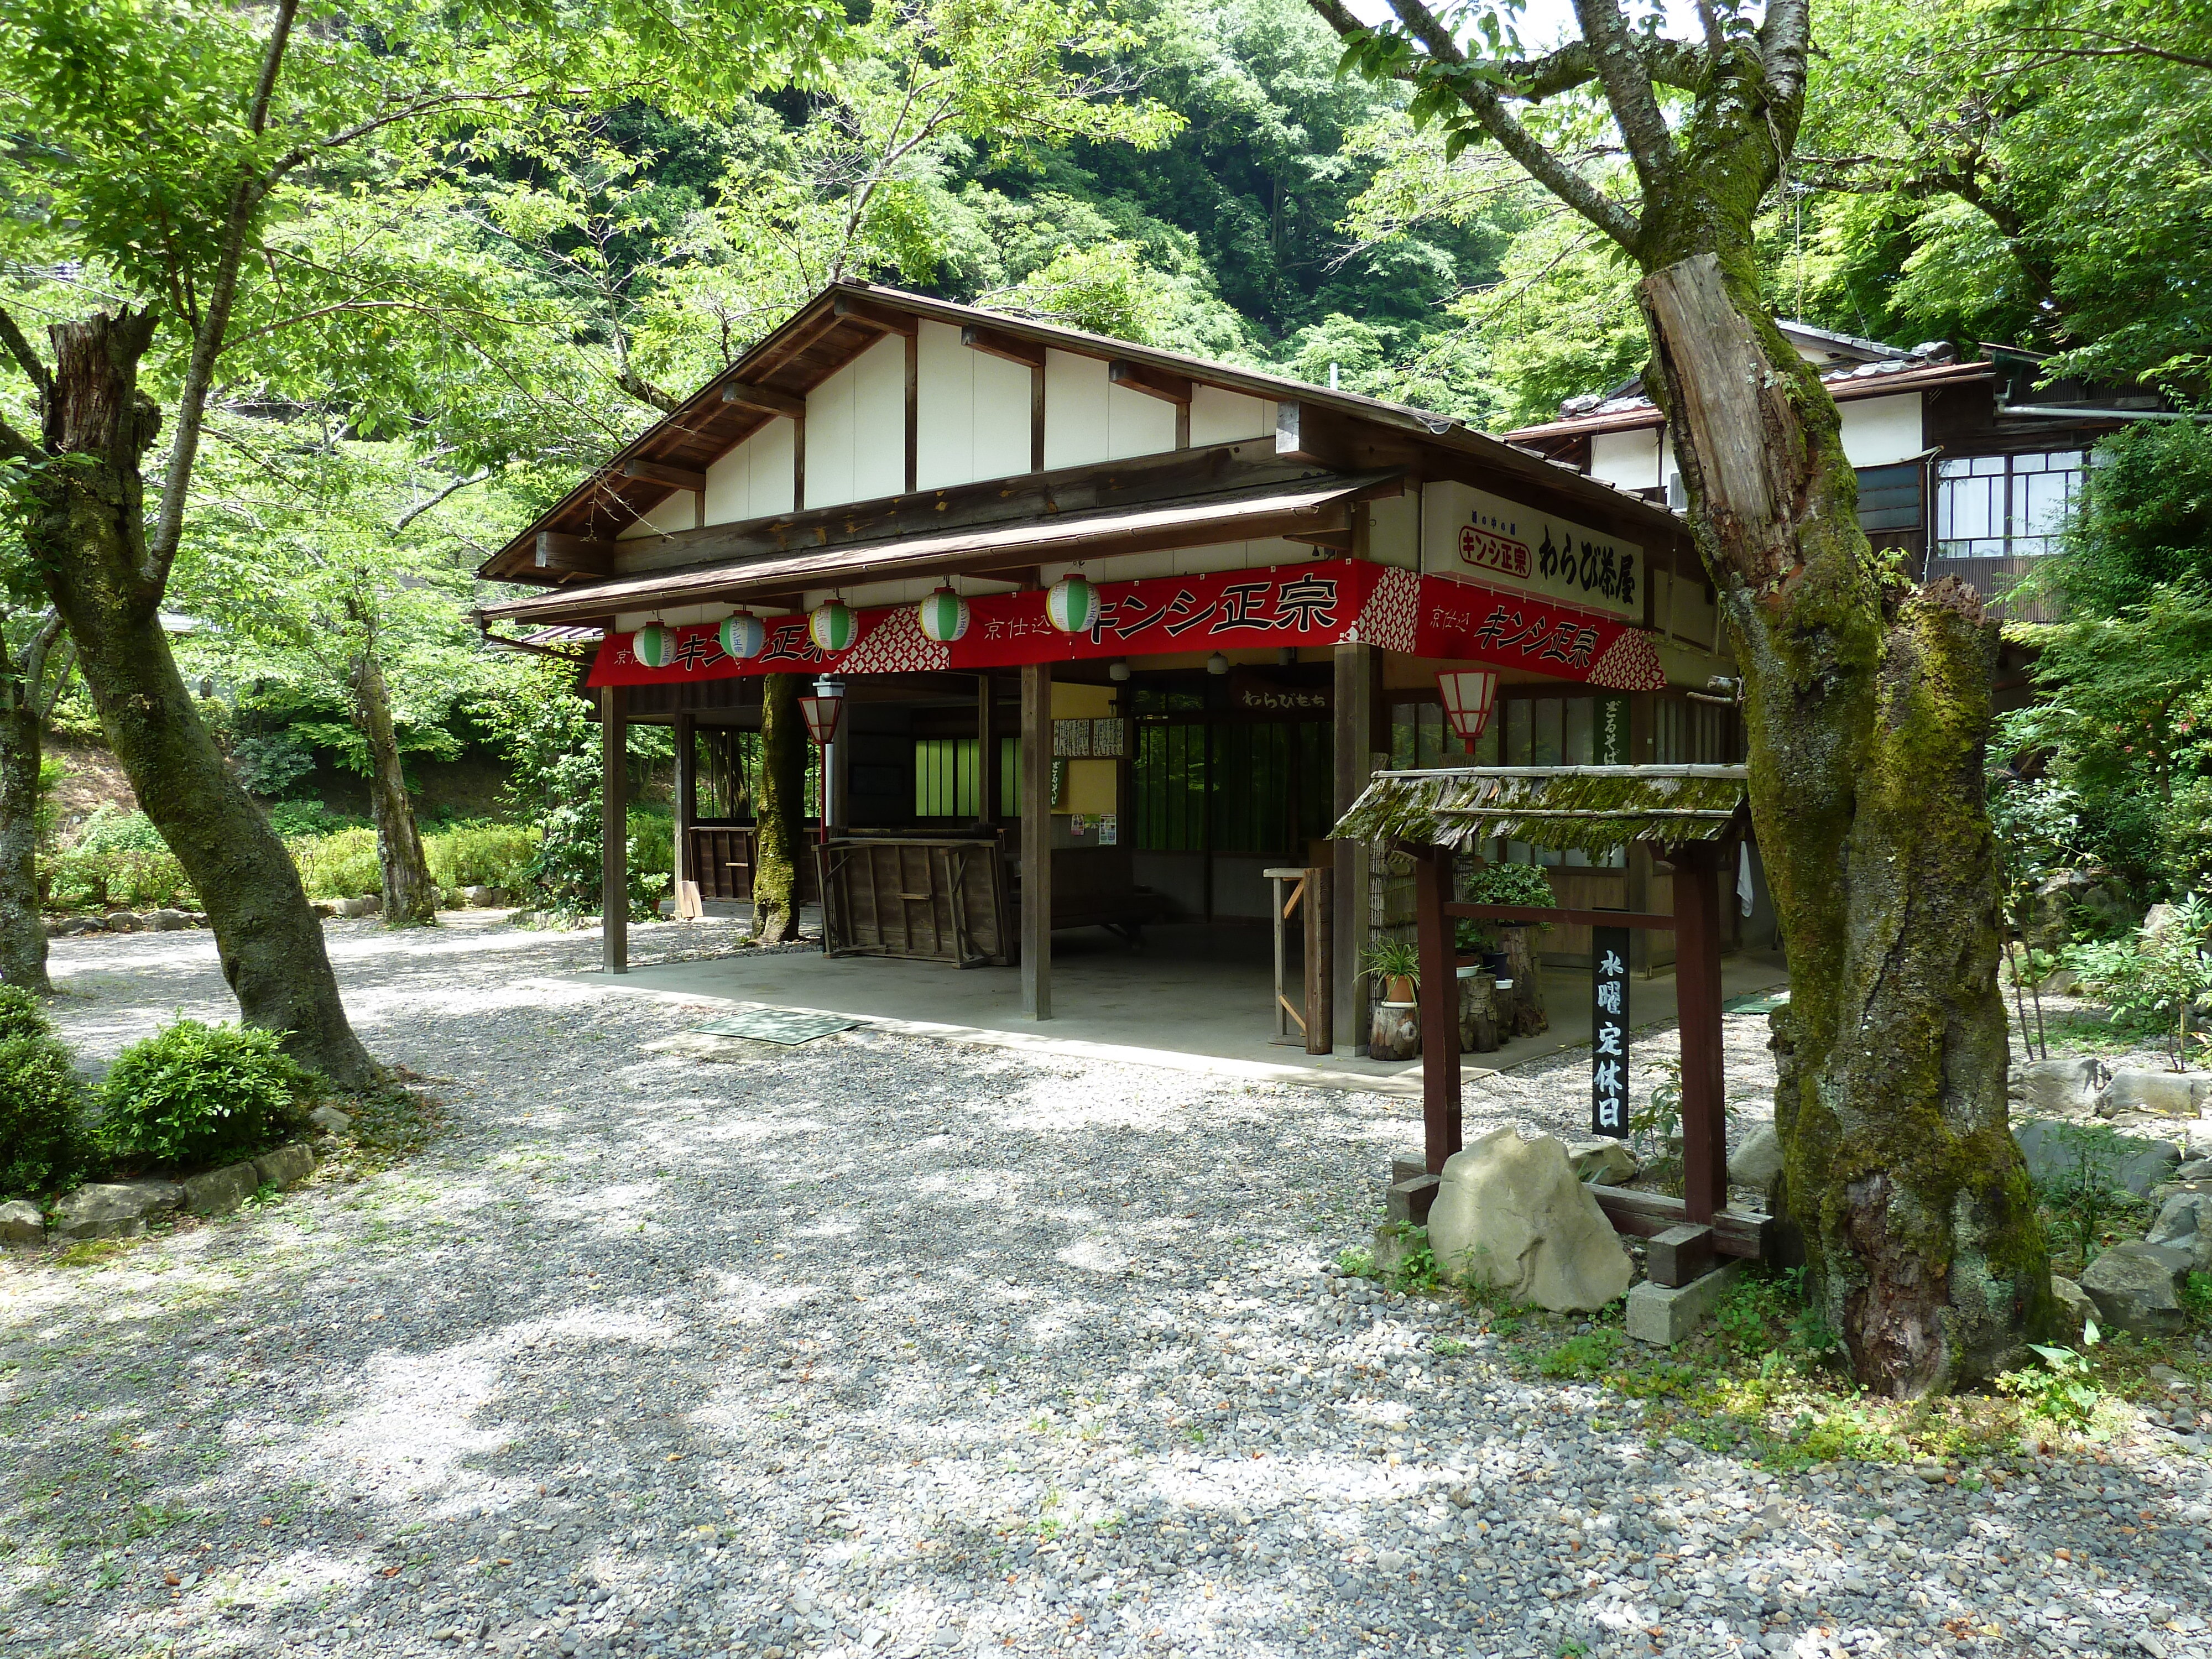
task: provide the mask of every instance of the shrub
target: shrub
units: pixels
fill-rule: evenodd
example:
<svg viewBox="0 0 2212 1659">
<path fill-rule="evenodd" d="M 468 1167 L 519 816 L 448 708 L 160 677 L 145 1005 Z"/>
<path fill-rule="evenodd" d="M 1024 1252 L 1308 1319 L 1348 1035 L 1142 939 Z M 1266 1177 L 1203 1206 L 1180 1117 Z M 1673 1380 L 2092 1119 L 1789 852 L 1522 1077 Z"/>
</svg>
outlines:
<svg viewBox="0 0 2212 1659">
<path fill-rule="evenodd" d="M 1464 879 L 1464 902 L 1498 905 L 1526 905 L 1534 908 L 1555 908 L 1559 902 L 1544 867 L 1534 865 L 1496 861 L 1475 869 Z"/>
<path fill-rule="evenodd" d="M 83 1116 L 83 1090 L 66 1048 L 53 1036 L 43 1009 L 29 994 L 18 988 L 0 988 L 0 1199 L 48 1193 L 76 1178 L 84 1170 L 88 1146 Z"/>
<path fill-rule="evenodd" d="M 381 893 L 382 876 L 374 829 L 355 828 L 322 836 L 294 838 L 285 843 L 298 869 L 307 896 L 318 899 L 339 899 Z"/>
<path fill-rule="evenodd" d="M 252 1155 L 306 1130 L 305 1111 L 316 1092 L 315 1080 L 281 1049 L 276 1032 L 184 1020 L 124 1050 L 100 1089 L 99 1139 L 115 1155 L 172 1166 L 216 1165 Z"/>
<path fill-rule="evenodd" d="M 364 820 L 354 816 L 332 811 L 319 800 L 278 800 L 267 809 L 270 827 L 282 840 L 325 836 L 362 826 Z"/>
<path fill-rule="evenodd" d="M 192 890 L 181 866 L 143 812 L 121 813 L 105 803 L 90 813 L 71 845 L 44 860 L 49 901 L 64 907 L 92 908 L 121 906 L 140 908 L 192 904 Z"/>
<path fill-rule="evenodd" d="M 441 889 L 484 886 L 518 890 L 525 884 L 530 866 L 538 855 L 542 833 L 534 826 L 485 821 L 460 823 L 424 837 L 425 852 L 434 879 Z"/>
</svg>

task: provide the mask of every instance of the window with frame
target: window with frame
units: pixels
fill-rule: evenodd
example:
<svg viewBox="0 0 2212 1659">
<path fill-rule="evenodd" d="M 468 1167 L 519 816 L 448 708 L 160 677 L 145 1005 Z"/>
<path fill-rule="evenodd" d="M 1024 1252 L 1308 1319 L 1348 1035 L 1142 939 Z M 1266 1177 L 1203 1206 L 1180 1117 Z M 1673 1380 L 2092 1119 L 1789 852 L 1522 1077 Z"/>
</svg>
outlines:
<svg viewBox="0 0 2212 1659">
<path fill-rule="evenodd" d="M 2038 556 L 2057 550 L 2057 539 L 2086 476 L 2087 456 L 2076 450 L 1949 459 L 1938 462 L 1936 501 L 1936 552 L 1952 557 Z"/>
</svg>

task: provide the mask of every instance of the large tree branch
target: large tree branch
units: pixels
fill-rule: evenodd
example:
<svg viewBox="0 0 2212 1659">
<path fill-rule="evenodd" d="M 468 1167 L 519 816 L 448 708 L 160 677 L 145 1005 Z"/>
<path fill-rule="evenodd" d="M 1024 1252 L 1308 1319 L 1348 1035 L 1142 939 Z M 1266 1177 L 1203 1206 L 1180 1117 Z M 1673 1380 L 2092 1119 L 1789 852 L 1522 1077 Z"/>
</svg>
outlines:
<svg viewBox="0 0 2212 1659">
<path fill-rule="evenodd" d="M 44 453 L 40 447 L 19 432 L 3 417 L 0 417 L 0 456 L 28 463 L 44 459 Z"/>
<path fill-rule="evenodd" d="M 217 356 L 221 352 L 237 291 L 244 252 L 253 214 L 270 185 L 266 174 L 247 173 L 234 183 L 203 314 L 198 319 L 179 398 L 177 427 L 164 475 L 161 509 L 139 576 L 142 585 L 157 603 L 180 544 L 185 505 Z M 264 131 L 269 106 L 297 8 L 297 0 L 279 0 L 250 105 L 250 122 L 257 137 Z"/>
<path fill-rule="evenodd" d="M 1649 201 L 1660 193 L 1674 168 L 1674 141 L 1654 90 L 1647 68 L 1631 36 L 1618 0 L 1575 0 L 1575 10 L 1585 40 L 1589 46 L 1600 83 Z"/>
<path fill-rule="evenodd" d="M 2007 59 L 2003 67 L 2015 72 L 2063 60 L 2106 58 L 2130 58 L 2164 62 L 2193 69 L 2212 70 L 2212 59 L 2144 40 L 2081 27 L 2052 25 L 2021 29 L 2001 44 L 2005 51 L 2025 47 L 2026 58 Z M 2036 42 L 2042 35 L 2080 42 L 2074 45 L 2045 45 Z"/>
<path fill-rule="evenodd" d="M 471 474 L 454 479 L 424 501 L 411 508 L 398 518 L 393 526 L 394 532 L 404 531 L 416 520 L 460 490 L 489 479 L 492 475 L 491 469 L 486 468 Z"/>
<path fill-rule="evenodd" d="M 1605 196 L 1564 160 L 1542 144 L 1508 111 L 1490 82 L 1478 76 L 1457 76 L 1451 82 L 1452 90 L 1481 131 L 1497 143 L 1534 179 L 1625 248 L 1634 248 L 1641 228 L 1634 214 Z M 1392 0 L 1393 8 L 1407 30 L 1436 63 L 1463 70 L 1471 64 L 1447 28 L 1418 0 Z M 1339 0 L 1309 0 L 1316 11 L 1345 40 L 1364 39 L 1371 31 Z"/>
<path fill-rule="evenodd" d="M 1803 112 L 1811 41 L 1810 9 L 1807 0 L 1770 0 L 1758 37 L 1770 118 L 1776 121 L 1779 164 L 1794 147 Z"/>
<path fill-rule="evenodd" d="M 39 356 L 11 314 L 3 307 L 0 307 L 0 339 L 32 382 L 41 399 L 42 410 L 52 397 L 53 386 L 52 372 Z"/>
</svg>

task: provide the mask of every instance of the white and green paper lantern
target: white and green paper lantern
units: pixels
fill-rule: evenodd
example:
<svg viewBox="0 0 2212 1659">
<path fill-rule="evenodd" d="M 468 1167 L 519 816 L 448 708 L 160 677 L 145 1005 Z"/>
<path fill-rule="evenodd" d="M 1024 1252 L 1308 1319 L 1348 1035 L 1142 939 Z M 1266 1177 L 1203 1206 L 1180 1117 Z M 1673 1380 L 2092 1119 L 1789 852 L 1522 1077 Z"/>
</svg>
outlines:
<svg viewBox="0 0 2212 1659">
<path fill-rule="evenodd" d="M 856 619 L 852 609 L 834 598 L 814 608 L 808 615 L 809 636 L 817 647 L 826 653 L 842 653 L 853 645 L 857 631 Z"/>
<path fill-rule="evenodd" d="M 739 611 L 725 619 L 720 625 L 718 636 L 720 647 L 730 659 L 740 661 L 749 660 L 760 653 L 765 643 L 765 628 L 762 618 L 748 611 Z"/>
<path fill-rule="evenodd" d="M 1099 606 L 1097 586 L 1079 574 L 1069 574 L 1053 585 L 1047 593 L 1047 615 L 1054 628 L 1065 633 L 1075 634 L 1087 631 L 1097 619 Z"/>
<path fill-rule="evenodd" d="M 656 622 L 638 629 L 634 636 L 633 651 L 638 661 L 647 668 L 658 670 L 667 666 L 674 659 L 675 641 L 672 630 Z"/>
<path fill-rule="evenodd" d="M 948 586 L 938 589 L 921 601 L 918 608 L 920 625 L 923 635 L 933 642 L 948 645 L 963 638 L 969 627 L 970 613 L 967 602 Z"/>
</svg>

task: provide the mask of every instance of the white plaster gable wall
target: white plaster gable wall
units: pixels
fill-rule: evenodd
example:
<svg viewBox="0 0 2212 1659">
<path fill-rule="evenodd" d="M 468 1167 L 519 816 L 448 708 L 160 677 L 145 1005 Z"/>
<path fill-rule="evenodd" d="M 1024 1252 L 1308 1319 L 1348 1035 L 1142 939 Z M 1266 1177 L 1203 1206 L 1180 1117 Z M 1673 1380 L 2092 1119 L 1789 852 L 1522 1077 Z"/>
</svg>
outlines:
<svg viewBox="0 0 2212 1659">
<path fill-rule="evenodd" d="M 1640 490 L 1658 488 L 1662 483 L 1659 428 L 1649 428 L 1618 432 L 1601 432 L 1592 434 L 1589 476 L 1623 489 Z"/>
<path fill-rule="evenodd" d="M 1028 472 L 1031 456 L 1031 370 L 1022 365 L 964 347 L 957 326 L 925 319 L 919 325 L 917 366 L 917 488 L 933 489 Z"/>
<path fill-rule="evenodd" d="M 812 508 L 895 495 L 903 490 L 905 424 L 904 340 L 887 335 L 840 368 L 807 395 L 805 507 Z"/>
<path fill-rule="evenodd" d="M 1846 458 L 1855 468 L 1903 462 L 1918 455 L 1923 448 L 1921 396 L 1916 392 L 1887 398 L 1859 399 L 1840 404 L 1841 434 Z"/>
<path fill-rule="evenodd" d="M 1369 522 L 1368 556 L 1375 562 L 1416 571 L 1419 567 L 1419 538 L 1420 499 L 1417 490 L 1408 488 L 1397 496 L 1377 499 L 1368 505 Z"/>
<path fill-rule="evenodd" d="M 689 489 L 674 489 L 647 510 L 640 520 L 617 532 L 617 541 L 638 539 L 697 527 L 696 493 Z"/>
<path fill-rule="evenodd" d="M 1270 402 L 1201 385 L 1194 387 L 1190 412 L 1190 442 L 1194 447 L 1231 442 L 1270 435 L 1274 429 L 1275 410 Z"/>
<path fill-rule="evenodd" d="M 1050 349 L 1047 355 L 1045 464 L 1048 470 L 1171 451 L 1176 447 L 1176 408 L 1166 401 L 1109 385 L 1105 361 Z"/>
<path fill-rule="evenodd" d="M 793 507 L 795 428 L 789 419 L 776 416 L 708 466 L 705 522 L 709 525 L 739 521 L 790 512 Z"/>
</svg>

